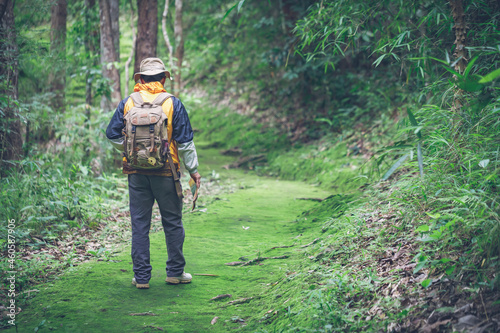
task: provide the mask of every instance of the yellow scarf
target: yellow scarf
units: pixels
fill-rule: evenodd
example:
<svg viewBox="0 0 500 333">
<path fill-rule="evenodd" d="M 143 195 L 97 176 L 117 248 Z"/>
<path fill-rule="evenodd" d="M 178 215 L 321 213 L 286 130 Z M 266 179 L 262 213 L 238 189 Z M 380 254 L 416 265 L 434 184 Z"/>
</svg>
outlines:
<svg viewBox="0 0 500 333">
<path fill-rule="evenodd" d="M 164 92 L 166 92 L 166 91 L 163 86 L 160 82 L 151 82 L 143 84 L 141 83 L 137 83 L 134 87 L 134 92 L 137 92 L 145 90 L 153 94 Z"/>
</svg>

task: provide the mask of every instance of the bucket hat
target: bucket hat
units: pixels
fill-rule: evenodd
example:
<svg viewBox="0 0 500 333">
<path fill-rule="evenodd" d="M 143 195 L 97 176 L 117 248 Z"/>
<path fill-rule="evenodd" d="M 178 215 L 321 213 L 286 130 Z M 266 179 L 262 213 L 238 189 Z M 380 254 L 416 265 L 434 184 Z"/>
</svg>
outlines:
<svg viewBox="0 0 500 333">
<path fill-rule="evenodd" d="M 170 74 L 165 68 L 164 64 L 161 59 L 157 58 L 146 58 L 141 61 L 140 68 L 140 72 L 135 73 L 134 76 L 134 80 L 135 82 L 139 81 L 141 75 L 146 75 L 150 76 L 162 73 L 165 73 L 166 77 L 170 80 Z"/>
</svg>

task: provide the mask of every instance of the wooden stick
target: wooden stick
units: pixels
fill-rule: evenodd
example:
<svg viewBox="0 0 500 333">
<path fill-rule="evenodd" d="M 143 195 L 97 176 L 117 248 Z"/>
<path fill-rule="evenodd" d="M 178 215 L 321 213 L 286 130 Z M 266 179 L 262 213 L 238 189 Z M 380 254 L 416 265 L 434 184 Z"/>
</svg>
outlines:
<svg viewBox="0 0 500 333">
<path fill-rule="evenodd" d="M 284 256 L 270 257 L 259 257 L 248 261 L 242 264 L 241 266 L 245 266 L 258 262 L 268 259 L 286 259 L 290 256 L 286 255 L 282 255 Z"/>
<path fill-rule="evenodd" d="M 320 238 L 315 238 L 317 239 L 314 239 L 311 243 L 301 246 L 303 248 L 307 247 L 314 244 L 320 240 Z"/>
<path fill-rule="evenodd" d="M 295 198 L 295 200 L 307 200 L 321 202 L 325 199 L 317 198 Z"/>
<path fill-rule="evenodd" d="M 295 246 L 295 244 L 291 245 L 281 246 L 277 246 L 273 247 L 270 249 L 283 248 L 289 248 Z"/>
</svg>

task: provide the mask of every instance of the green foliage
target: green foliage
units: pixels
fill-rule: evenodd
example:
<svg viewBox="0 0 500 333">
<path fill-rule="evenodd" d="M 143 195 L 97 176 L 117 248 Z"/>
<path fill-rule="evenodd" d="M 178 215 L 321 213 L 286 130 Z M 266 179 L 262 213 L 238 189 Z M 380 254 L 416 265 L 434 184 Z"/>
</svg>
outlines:
<svg viewBox="0 0 500 333">
<path fill-rule="evenodd" d="M 194 126 L 197 141 L 211 142 L 215 147 L 226 148 L 239 147 L 244 150 L 246 154 L 267 153 L 274 150 L 285 148 L 288 144 L 286 137 L 273 127 L 265 124 L 259 123 L 254 119 L 246 115 L 241 115 L 226 108 L 215 108 L 211 105 L 206 103 L 202 100 L 192 99 L 187 98 L 185 101 L 190 116 L 191 122 Z"/>
<path fill-rule="evenodd" d="M 52 125 L 58 142 L 45 153 L 40 147 L 32 146 L 28 152 L 28 157 L 18 163 L 17 167 L 10 170 L 8 175 L 0 180 L 1 184 L 0 203 L 3 208 L 0 212 L 0 220 L 13 219 L 18 220 L 17 239 L 23 243 L 31 243 L 30 237 L 35 236 L 50 241 L 58 238 L 60 234 L 67 232 L 72 228 L 95 227 L 110 214 L 109 200 L 122 198 L 126 193 L 122 179 L 106 172 L 105 166 L 113 162 L 113 154 L 111 146 L 106 142 L 103 133 L 109 114 L 98 114 L 98 110 L 94 110 L 94 120 L 91 124 L 86 123 L 85 116 L 75 110 L 75 112 L 64 114 L 64 119 Z M 6 235 L 6 225 L 0 228 L 1 235 Z"/>
</svg>

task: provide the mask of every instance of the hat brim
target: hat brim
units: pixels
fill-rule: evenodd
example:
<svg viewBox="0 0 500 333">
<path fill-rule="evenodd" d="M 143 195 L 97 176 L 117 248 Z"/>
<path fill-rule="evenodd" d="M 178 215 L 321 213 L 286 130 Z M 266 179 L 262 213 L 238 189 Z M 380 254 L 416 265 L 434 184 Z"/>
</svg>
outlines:
<svg viewBox="0 0 500 333">
<path fill-rule="evenodd" d="M 170 79 L 170 72 L 161 70 L 149 70 L 151 71 L 146 71 L 135 73 L 133 79 L 134 77 L 134 81 L 137 82 L 139 81 L 141 75 L 145 75 L 149 76 L 156 75 L 161 73 L 165 73 L 167 79 Z"/>
</svg>

